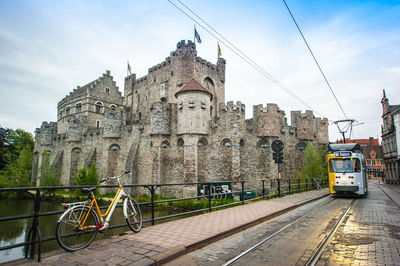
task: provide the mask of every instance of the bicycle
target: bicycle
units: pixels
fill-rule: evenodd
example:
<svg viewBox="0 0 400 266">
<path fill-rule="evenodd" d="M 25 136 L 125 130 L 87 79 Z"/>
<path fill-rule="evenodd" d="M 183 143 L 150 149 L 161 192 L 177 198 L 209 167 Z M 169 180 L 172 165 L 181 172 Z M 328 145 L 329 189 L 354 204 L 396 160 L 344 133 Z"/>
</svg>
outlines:
<svg viewBox="0 0 400 266">
<path fill-rule="evenodd" d="M 117 192 L 107 210 L 103 215 L 101 213 L 94 194 L 92 193 L 97 187 L 82 188 L 83 193 L 90 193 L 91 198 L 86 201 L 66 204 L 63 204 L 65 211 L 58 220 L 56 228 L 56 238 L 59 245 L 64 249 L 68 251 L 76 251 L 85 248 L 91 244 L 98 232 L 102 232 L 108 229 L 110 220 L 117 204 L 121 198 L 124 198 L 123 205 L 123 213 L 128 225 L 132 231 L 136 233 L 139 232 L 142 226 L 142 214 L 139 205 L 135 200 L 125 193 L 120 181 L 121 176 L 130 172 L 126 171 L 118 176 L 108 177 L 100 181 L 99 183 L 107 182 L 114 179 L 117 180 L 119 187 Z"/>
</svg>

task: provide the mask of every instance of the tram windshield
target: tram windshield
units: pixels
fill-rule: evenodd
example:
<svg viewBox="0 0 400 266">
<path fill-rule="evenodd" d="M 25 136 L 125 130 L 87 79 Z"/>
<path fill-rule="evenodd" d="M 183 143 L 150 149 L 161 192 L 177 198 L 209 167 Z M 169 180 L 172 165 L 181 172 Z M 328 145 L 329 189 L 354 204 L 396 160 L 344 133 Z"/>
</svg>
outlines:
<svg viewBox="0 0 400 266">
<path fill-rule="evenodd" d="M 329 160 L 329 164 L 330 172 L 335 173 L 346 173 L 357 172 L 361 172 L 361 167 L 360 160 L 356 158 L 333 158 Z"/>
</svg>

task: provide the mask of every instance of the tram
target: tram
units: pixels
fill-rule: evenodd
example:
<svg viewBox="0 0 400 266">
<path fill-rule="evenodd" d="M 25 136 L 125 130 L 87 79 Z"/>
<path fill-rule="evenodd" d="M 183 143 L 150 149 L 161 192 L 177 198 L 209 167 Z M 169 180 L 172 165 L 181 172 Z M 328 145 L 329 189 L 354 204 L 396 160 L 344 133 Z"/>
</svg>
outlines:
<svg viewBox="0 0 400 266">
<path fill-rule="evenodd" d="M 330 144 L 329 146 L 327 158 L 328 162 L 329 180 L 329 190 L 331 194 L 353 194 L 362 196 L 367 194 L 368 190 L 368 184 L 365 173 L 365 162 L 364 162 L 362 150 L 359 144 L 353 143 L 348 143 L 346 144 Z"/>
</svg>

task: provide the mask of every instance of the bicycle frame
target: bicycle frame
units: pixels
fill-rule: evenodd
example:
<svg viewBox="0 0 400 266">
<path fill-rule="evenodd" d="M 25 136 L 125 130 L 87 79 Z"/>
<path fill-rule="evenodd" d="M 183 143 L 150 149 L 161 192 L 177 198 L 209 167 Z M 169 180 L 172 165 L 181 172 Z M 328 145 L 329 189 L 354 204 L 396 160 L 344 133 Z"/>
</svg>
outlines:
<svg viewBox="0 0 400 266">
<path fill-rule="evenodd" d="M 106 212 L 102 214 L 99 207 L 95 196 L 91 190 L 90 193 L 92 199 L 87 201 L 75 203 L 65 204 L 64 207 L 72 208 L 79 206 L 88 206 L 88 211 L 81 217 L 80 222 L 79 230 L 91 229 L 97 227 L 99 231 L 107 230 L 112 215 L 120 199 L 128 197 L 123 188 L 120 182 L 119 176 L 116 177 L 111 177 L 111 179 L 117 179 L 119 186 L 118 190 L 115 195 L 113 199 Z M 95 205 L 97 215 L 99 219 L 100 223 L 97 223 L 94 227 L 93 225 L 85 226 L 85 223 L 93 207 Z"/>
</svg>

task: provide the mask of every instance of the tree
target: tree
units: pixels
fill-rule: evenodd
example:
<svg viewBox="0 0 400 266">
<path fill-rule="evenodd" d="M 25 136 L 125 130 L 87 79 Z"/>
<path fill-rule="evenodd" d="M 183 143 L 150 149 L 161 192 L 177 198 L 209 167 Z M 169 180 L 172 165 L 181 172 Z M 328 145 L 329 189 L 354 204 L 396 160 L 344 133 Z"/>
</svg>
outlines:
<svg viewBox="0 0 400 266">
<path fill-rule="evenodd" d="M 9 160 L 8 155 L 8 137 L 10 133 L 10 129 L 7 129 L 0 126 L 0 170 L 4 170 L 8 164 Z"/>
<path fill-rule="evenodd" d="M 1 127 L 0 128 L 0 186 L 4 187 L 5 186 L 11 187 L 18 186 L 30 186 L 32 185 L 30 181 L 32 170 L 33 154 L 34 142 L 32 134 L 21 129 L 14 130 Z"/>
<path fill-rule="evenodd" d="M 322 146 L 318 146 L 317 152 L 314 148 L 313 143 L 309 142 L 306 147 L 304 151 L 305 161 L 304 165 L 298 173 L 298 178 L 311 178 L 315 179 L 319 181 L 326 179 L 328 174 L 327 170 L 327 166 L 325 158 L 325 152 Z"/>
</svg>

